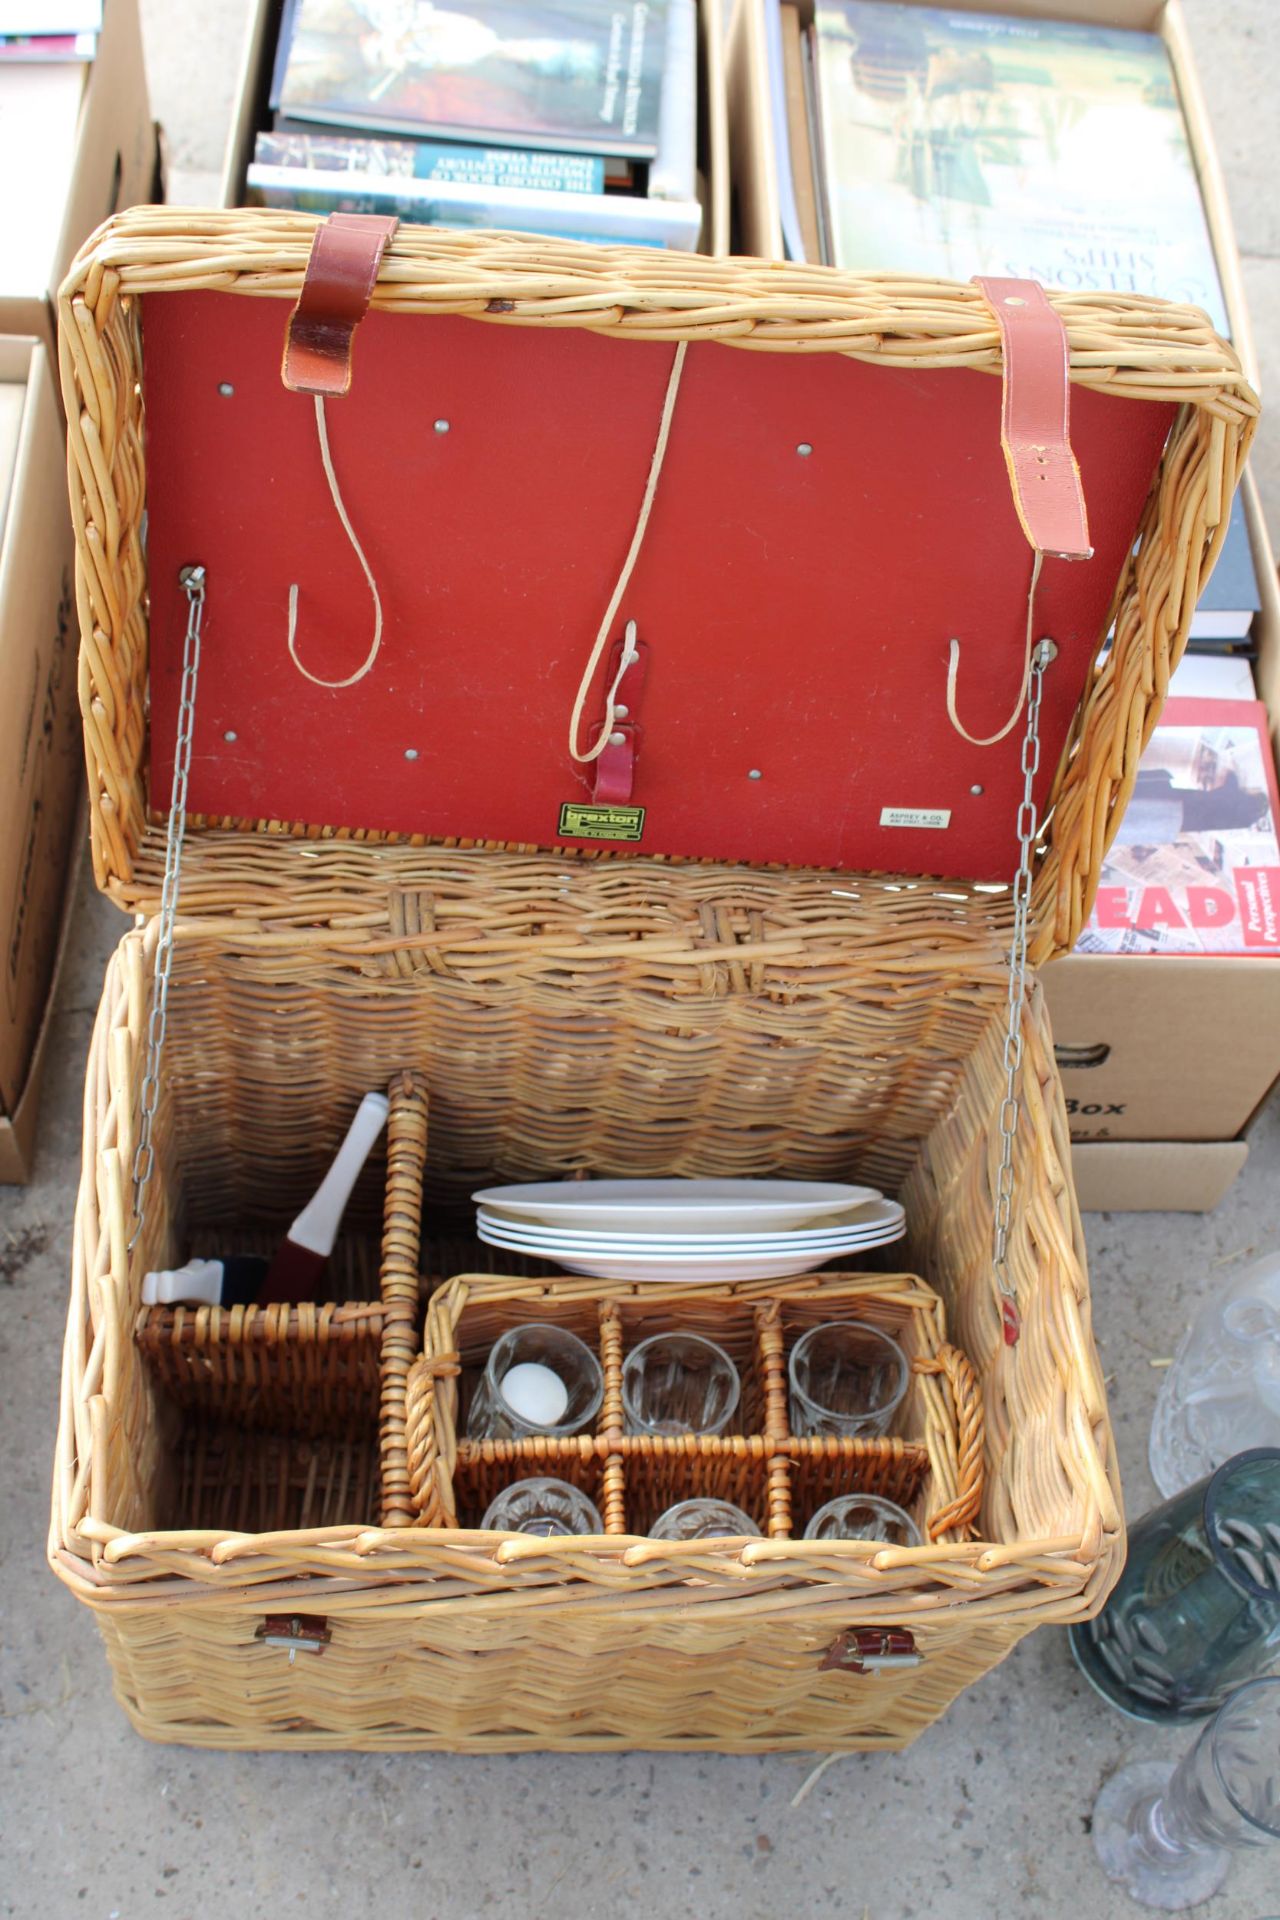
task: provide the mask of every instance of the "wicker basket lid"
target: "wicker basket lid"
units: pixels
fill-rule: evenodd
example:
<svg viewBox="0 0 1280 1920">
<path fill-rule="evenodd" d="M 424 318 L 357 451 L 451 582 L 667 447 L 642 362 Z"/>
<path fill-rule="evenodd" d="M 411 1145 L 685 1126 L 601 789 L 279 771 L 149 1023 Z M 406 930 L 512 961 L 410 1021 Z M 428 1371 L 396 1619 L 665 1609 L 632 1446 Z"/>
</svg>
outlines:
<svg viewBox="0 0 1280 1920">
<path fill-rule="evenodd" d="M 1058 651 L 1044 684 L 1038 806 L 1052 815 L 1036 860 L 1036 953 L 1072 944 L 1224 528 L 1257 409 L 1236 357 L 1197 311 L 1124 295 L 1052 296 L 1070 366 L 1070 440 L 1088 511 L 1091 558 L 1034 556 L 1007 464 L 1011 368 L 991 301 L 976 286 L 402 227 L 380 260 L 343 397 L 322 401 L 281 381 L 281 348 L 307 273 L 318 223 L 304 215 L 140 209 L 109 222 L 76 263 L 60 297 L 97 880 L 130 908 L 157 903 L 187 614 L 181 567 L 205 567 L 204 629 L 190 786 L 186 869 L 213 895 L 248 861 L 256 886 L 295 886 L 299 868 L 279 840 L 342 841 L 376 892 L 423 841 L 563 851 L 567 887 L 583 853 L 638 853 L 786 867 L 946 876 L 966 893 L 1008 885 L 1016 868 L 1025 722 L 1018 716 L 1029 642 L 1049 634 Z"/>
</svg>

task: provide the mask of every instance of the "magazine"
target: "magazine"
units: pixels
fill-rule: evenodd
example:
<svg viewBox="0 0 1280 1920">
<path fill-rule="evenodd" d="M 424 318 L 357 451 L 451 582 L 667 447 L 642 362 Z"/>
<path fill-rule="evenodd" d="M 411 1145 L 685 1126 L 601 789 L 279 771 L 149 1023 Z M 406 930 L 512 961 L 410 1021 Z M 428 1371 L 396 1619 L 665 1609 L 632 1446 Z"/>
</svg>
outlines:
<svg viewBox="0 0 1280 1920">
<path fill-rule="evenodd" d="M 1119 953 L 1134 951 L 1219 954 L 1280 953 L 1280 850 L 1276 777 L 1265 705 L 1256 701 L 1174 699 L 1170 699 L 1142 759 L 1134 791 L 1106 859 L 1094 908 L 1079 945 L 1081 951 Z"/>
<path fill-rule="evenodd" d="M 1056 289 L 1131 292 L 1197 305 L 1223 334 L 1228 321 L 1168 51 L 1158 35 L 1086 24 L 893 4 L 891 0 L 817 0 L 815 42 L 824 164 L 822 181 L 834 264 L 849 269 L 895 270 L 967 280 L 976 275 L 1025 277 Z"/>
<path fill-rule="evenodd" d="M 656 153 L 667 27 L 667 0 L 484 0 L 288 0 L 280 38 L 270 106 L 290 118 L 375 131 L 412 132 L 484 142 L 653 159 Z"/>
</svg>

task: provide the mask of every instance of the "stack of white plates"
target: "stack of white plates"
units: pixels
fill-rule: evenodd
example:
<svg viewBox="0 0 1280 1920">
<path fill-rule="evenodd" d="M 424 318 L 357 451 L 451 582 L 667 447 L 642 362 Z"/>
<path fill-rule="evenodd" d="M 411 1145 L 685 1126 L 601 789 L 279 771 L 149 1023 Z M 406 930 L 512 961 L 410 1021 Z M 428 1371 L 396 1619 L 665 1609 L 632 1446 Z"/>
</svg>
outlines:
<svg viewBox="0 0 1280 1920">
<path fill-rule="evenodd" d="M 890 1244 L 906 1230 L 903 1209 L 873 1188 L 834 1183 L 744 1179 L 606 1179 L 497 1187 L 477 1192 L 479 1239 L 490 1245 L 548 1260 L 573 1272 L 620 1280 L 713 1279 L 726 1281 L 777 1278 L 810 1271 L 835 1258 Z"/>
</svg>

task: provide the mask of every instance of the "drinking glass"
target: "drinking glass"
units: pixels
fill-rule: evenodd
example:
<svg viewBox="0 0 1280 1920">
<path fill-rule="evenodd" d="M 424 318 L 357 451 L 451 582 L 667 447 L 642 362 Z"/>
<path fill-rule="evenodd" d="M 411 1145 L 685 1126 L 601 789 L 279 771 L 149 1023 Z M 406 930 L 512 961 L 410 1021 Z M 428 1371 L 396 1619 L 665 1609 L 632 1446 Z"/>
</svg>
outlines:
<svg viewBox="0 0 1280 1920">
<path fill-rule="evenodd" d="M 1210 1477 L 1153 1510 L 1131 1529 L 1126 1567 L 1106 1607 L 1095 1619 L 1070 1628 L 1070 1643 L 1079 1666 L 1096 1690 L 1121 1711 L 1139 1719 L 1173 1722 L 1203 1718 L 1219 1706 L 1233 1687 L 1268 1668 L 1280 1647 L 1280 1449 L 1254 1449 L 1236 1455 Z"/>
<path fill-rule="evenodd" d="M 910 1369 L 903 1351 L 890 1336 L 863 1322 L 828 1322 L 808 1330 L 794 1345 L 789 1362 L 791 1432 L 797 1436 L 883 1435 L 905 1393 Z"/>
<path fill-rule="evenodd" d="M 592 1501 L 579 1489 L 564 1481 L 551 1477 L 531 1477 L 513 1483 L 498 1494 L 485 1513 L 480 1526 L 486 1530 L 546 1536 L 599 1535 L 605 1531 L 601 1517 Z"/>
<path fill-rule="evenodd" d="M 1217 1292 L 1195 1320 L 1164 1377 L 1154 1413 L 1149 1446 L 1150 1472 L 1166 1498 L 1210 1474 L 1229 1457 L 1249 1447 L 1280 1446 L 1280 1251 L 1273 1251 L 1249 1266 L 1225 1292 Z"/>
<path fill-rule="evenodd" d="M 856 1493 L 834 1499 L 818 1509 L 806 1526 L 803 1537 L 808 1540 L 873 1540 L 896 1546 L 914 1547 L 922 1544 L 921 1534 L 911 1516 L 896 1503 L 874 1495 Z"/>
<path fill-rule="evenodd" d="M 466 1429 L 469 1440 L 518 1439 L 534 1435 L 569 1436 L 593 1422 L 602 1404 L 604 1385 L 602 1369 L 596 1355 L 578 1337 L 552 1324 L 535 1323 L 510 1329 L 494 1343 L 470 1407 Z M 528 1417 L 507 1401 L 502 1392 L 503 1382 L 516 1366 L 546 1370 L 560 1382 L 566 1397 L 562 1411 L 552 1421 Z"/>
<path fill-rule="evenodd" d="M 1280 1676 L 1251 1681 L 1229 1696 L 1176 1768 L 1169 1762 L 1142 1762 L 1119 1769 L 1103 1787 L 1093 1808 L 1092 1831 L 1097 1856 L 1106 1874 L 1140 1904 L 1172 1911 L 1194 1906 L 1216 1894 L 1227 1877 L 1233 1854 L 1280 1839 Z"/>
<path fill-rule="evenodd" d="M 676 1541 L 722 1537 L 759 1536 L 762 1530 L 753 1519 L 740 1508 L 725 1500 L 707 1497 L 689 1499 L 666 1509 L 649 1530 L 649 1538 Z"/>
<path fill-rule="evenodd" d="M 715 1435 L 725 1431 L 737 1409 L 740 1395 L 739 1373 L 727 1353 L 708 1339 L 690 1333 L 661 1333 L 644 1340 L 626 1356 L 623 1367 L 622 1390 L 625 1429 L 628 1433 L 670 1437 L 689 1433 Z"/>
</svg>

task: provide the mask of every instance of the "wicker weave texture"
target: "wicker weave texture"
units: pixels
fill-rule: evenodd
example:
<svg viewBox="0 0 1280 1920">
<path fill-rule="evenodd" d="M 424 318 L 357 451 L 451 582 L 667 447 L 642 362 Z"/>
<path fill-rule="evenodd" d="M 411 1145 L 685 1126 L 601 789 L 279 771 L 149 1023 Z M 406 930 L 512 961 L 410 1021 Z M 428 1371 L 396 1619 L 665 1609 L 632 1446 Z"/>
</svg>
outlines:
<svg viewBox="0 0 1280 1920">
<path fill-rule="evenodd" d="M 146 572 L 141 534 L 146 488 L 138 296 L 149 291 L 212 289 L 291 301 L 299 294 L 316 222 L 303 215 L 142 208 L 116 218 L 79 257 L 61 293 L 61 366 L 69 426 L 71 496 L 78 537 L 77 587 L 82 638 L 80 697 L 85 720 L 96 876 L 124 902 L 154 901 L 159 889 L 145 800 Z M 1196 310 L 1123 294 L 1053 295 L 1068 334 L 1072 381 L 1106 392 L 1181 405 L 1115 604 L 1115 642 L 1095 677 L 1057 774 L 1052 825 L 1035 888 L 1037 958 L 1071 947 L 1087 915 L 1106 846 L 1127 800 L 1186 635 L 1201 583 L 1219 548 L 1258 409 L 1234 354 Z M 373 306 L 402 313 L 457 314 L 504 326 L 582 327 L 620 339 L 704 341 L 754 351 L 836 353 L 903 369 L 964 367 L 998 374 L 1001 348 L 991 312 L 973 286 L 737 259 L 717 260 L 408 227 L 400 230 L 382 265 Z M 359 862 L 367 891 L 381 900 L 398 865 L 392 860 Z M 224 856 L 196 832 L 188 841 L 188 871 Z M 287 837 L 308 830 L 295 824 L 262 820 L 218 823 Z M 274 869 L 283 884 L 291 865 L 282 857 Z"/>
</svg>

